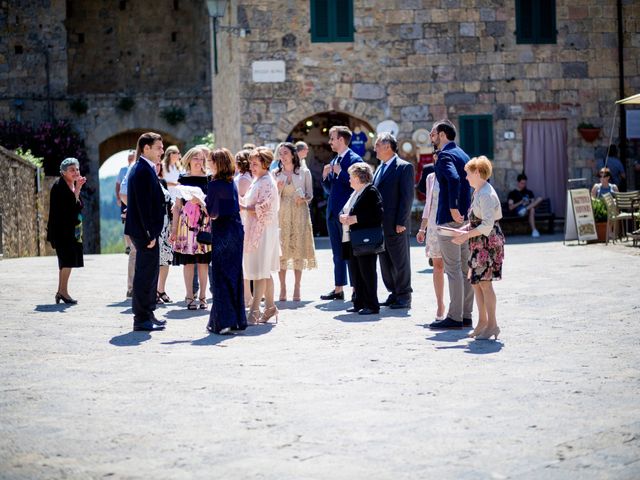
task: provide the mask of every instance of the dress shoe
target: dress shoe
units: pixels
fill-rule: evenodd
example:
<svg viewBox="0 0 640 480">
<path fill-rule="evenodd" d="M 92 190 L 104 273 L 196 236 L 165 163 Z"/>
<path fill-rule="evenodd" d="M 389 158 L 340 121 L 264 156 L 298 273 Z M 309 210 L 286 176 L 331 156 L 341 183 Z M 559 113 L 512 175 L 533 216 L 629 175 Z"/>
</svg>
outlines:
<svg viewBox="0 0 640 480">
<path fill-rule="evenodd" d="M 388 306 L 391 309 L 410 309 L 411 307 L 411 301 L 407 300 L 398 300 Z"/>
<path fill-rule="evenodd" d="M 337 292 L 334 290 L 320 297 L 323 300 L 344 300 L 344 293 L 343 291 L 339 292 Z"/>
<path fill-rule="evenodd" d="M 157 331 L 164 330 L 165 326 L 155 326 L 153 322 L 150 320 L 143 322 L 135 324 L 134 323 L 133 330 L 136 331 Z"/>
<path fill-rule="evenodd" d="M 360 308 L 355 307 L 351 307 L 347 309 L 346 312 L 351 313 L 356 313 L 360 311 Z"/>
<path fill-rule="evenodd" d="M 397 300 L 395 296 L 393 295 L 389 295 L 387 299 L 384 302 L 380 303 L 380 306 L 389 306 L 396 302 Z"/>
<path fill-rule="evenodd" d="M 360 310 L 359 310 L 358 314 L 361 315 L 371 315 L 378 314 L 379 312 L 379 310 L 375 310 L 368 308 L 364 308 Z"/>
<path fill-rule="evenodd" d="M 165 326 L 167 322 L 166 320 L 158 319 L 155 317 L 151 318 L 151 320 L 152 323 L 157 326 Z"/>
<path fill-rule="evenodd" d="M 131 298 L 132 296 L 132 291 L 130 288 L 128 291 L 127 289 L 126 296 L 127 298 Z"/>
<path fill-rule="evenodd" d="M 67 297 L 58 292 L 57 292 L 55 296 L 55 300 L 56 304 L 60 304 L 60 300 L 66 304 L 71 304 L 73 305 L 79 303 L 74 299 L 70 297 Z"/>
<path fill-rule="evenodd" d="M 473 326 L 472 323 L 472 319 L 470 318 L 463 318 L 463 327 L 466 328 L 470 328 Z"/>
<path fill-rule="evenodd" d="M 496 341 L 501 331 L 499 327 L 496 326 L 494 329 L 486 329 L 481 333 L 475 336 L 476 340 L 489 340 L 493 336 L 494 336 Z"/>
<path fill-rule="evenodd" d="M 453 329 L 460 329 L 463 327 L 463 323 L 460 321 L 456 321 L 448 317 L 443 320 L 434 322 L 429 325 L 429 328 L 434 329 L 440 329 L 444 330 Z"/>
</svg>

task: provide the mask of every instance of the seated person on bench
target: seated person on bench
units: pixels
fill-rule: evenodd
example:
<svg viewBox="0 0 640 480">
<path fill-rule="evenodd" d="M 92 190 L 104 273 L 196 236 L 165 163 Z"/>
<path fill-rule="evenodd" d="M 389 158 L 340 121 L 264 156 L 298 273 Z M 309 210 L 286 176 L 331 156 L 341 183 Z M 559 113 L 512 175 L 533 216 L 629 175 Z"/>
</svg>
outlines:
<svg viewBox="0 0 640 480">
<path fill-rule="evenodd" d="M 508 213 L 513 216 L 523 217 L 528 215 L 529 223 L 532 230 L 532 237 L 536 238 L 540 236 L 540 235 L 535 225 L 535 208 L 544 200 L 540 197 L 535 197 L 532 191 L 526 188 L 527 178 L 525 174 L 520 174 L 517 178 L 517 189 L 512 190 L 508 195 Z"/>
</svg>

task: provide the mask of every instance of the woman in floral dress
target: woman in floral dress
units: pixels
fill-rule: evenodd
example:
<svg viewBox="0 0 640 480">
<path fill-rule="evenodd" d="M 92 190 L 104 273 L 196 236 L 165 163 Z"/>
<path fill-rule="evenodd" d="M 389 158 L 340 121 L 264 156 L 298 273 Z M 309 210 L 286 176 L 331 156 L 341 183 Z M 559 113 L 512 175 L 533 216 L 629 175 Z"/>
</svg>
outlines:
<svg viewBox="0 0 640 480">
<path fill-rule="evenodd" d="M 469 230 L 454 238 L 453 242 L 459 245 L 469 240 L 470 256 L 468 263 L 470 280 L 473 287 L 479 314 L 478 324 L 473 332 L 468 335 L 477 339 L 489 339 L 493 336 L 497 339 L 500 332 L 496 318 L 496 298 L 492 282 L 502 279 L 502 270 L 505 238 L 498 222 L 502 217 L 500 201 L 494 189 L 487 181 L 490 177 L 492 172 L 491 162 L 483 155 L 472 159 L 466 164 L 465 169 L 469 183 L 474 189 L 472 200 L 469 212 Z"/>
</svg>

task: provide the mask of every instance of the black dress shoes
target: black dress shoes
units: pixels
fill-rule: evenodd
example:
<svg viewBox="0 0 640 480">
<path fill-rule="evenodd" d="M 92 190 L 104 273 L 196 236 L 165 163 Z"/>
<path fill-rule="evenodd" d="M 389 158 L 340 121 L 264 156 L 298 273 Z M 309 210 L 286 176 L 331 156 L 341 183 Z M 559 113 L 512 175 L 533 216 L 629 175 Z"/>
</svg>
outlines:
<svg viewBox="0 0 640 480">
<path fill-rule="evenodd" d="M 135 331 L 157 331 L 164 330 L 165 326 L 157 326 L 150 320 L 147 321 L 134 324 L 133 329 Z"/>
<path fill-rule="evenodd" d="M 396 302 L 397 300 L 395 296 L 393 295 L 389 295 L 387 299 L 385 301 L 380 303 L 380 306 L 389 306 Z"/>
<path fill-rule="evenodd" d="M 344 293 L 343 291 L 339 292 L 337 292 L 334 290 L 320 297 L 323 300 L 344 300 Z"/>
<path fill-rule="evenodd" d="M 440 329 L 444 330 L 453 329 L 462 329 L 463 325 L 463 322 L 454 320 L 448 317 L 443 320 L 437 321 L 430 324 L 428 328 L 435 329 Z"/>
<path fill-rule="evenodd" d="M 152 323 L 157 326 L 165 326 L 167 322 L 166 320 L 157 319 L 156 317 L 153 317 L 151 320 Z"/>
<path fill-rule="evenodd" d="M 361 315 L 369 315 L 378 314 L 379 312 L 379 310 L 375 310 L 367 308 L 362 308 L 364 309 L 359 310 L 358 314 Z"/>
<path fill-rule="evenodd" d="M 473 326 L 472 323 L 472 319 L 470 318 L 463 318 L 463 327 L 466 328 L 470 328 Z"/>
<path fill-rule="evenodd" d="M 355 307 L 351 307 L 346 310 L 346 312 L 351 313 L 355 313 L 359 312 L 360 308 Z"/>
<path fill-rule="evenodd" d="M 398 300 L 390 304 L 389 307 L 391 309 L 410 309 L 411 307 L 411 301 L 407 300 Z"/>
</svg>

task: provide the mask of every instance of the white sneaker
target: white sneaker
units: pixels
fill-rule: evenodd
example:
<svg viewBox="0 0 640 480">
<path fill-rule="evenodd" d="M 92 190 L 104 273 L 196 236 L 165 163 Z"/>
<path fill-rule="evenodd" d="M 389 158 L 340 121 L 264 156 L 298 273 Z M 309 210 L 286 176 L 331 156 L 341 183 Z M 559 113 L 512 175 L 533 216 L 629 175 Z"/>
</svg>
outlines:
<svg viewBox="0 0 640 480">
<path fill-rule="evenodd" d="M 540 237 L 540 234 L 537 229 L 534 229 L 532 232 L 531 236 L 534 238 L 536 238 Z"/>
</svg>

